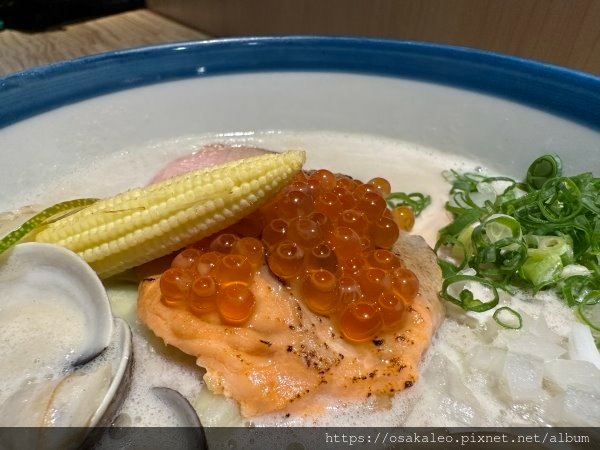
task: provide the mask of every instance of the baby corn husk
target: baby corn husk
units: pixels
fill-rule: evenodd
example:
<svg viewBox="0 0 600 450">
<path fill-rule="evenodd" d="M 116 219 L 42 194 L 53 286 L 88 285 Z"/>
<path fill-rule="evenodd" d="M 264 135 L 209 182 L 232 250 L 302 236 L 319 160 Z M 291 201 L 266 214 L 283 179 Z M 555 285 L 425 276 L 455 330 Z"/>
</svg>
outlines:
<svg viewBox="0 0 600 450">
<path fill-rule="evenodd" d="M 84 209 L 50 224 L 35 236 L 35 241 L 57 244 L 78 253 L 103 279 L 175 251 L 202 238 L 227 227 L 258 208 L 277 193 L 301 168 L 305 160 L 305 153 L 301 151 L 289 151 L 282 153 L 268 154 L 231 162 L 218 166 L 201 169 L 143 188 L 134 189 L 110 198 L 101 200 Z"/>
</svg>

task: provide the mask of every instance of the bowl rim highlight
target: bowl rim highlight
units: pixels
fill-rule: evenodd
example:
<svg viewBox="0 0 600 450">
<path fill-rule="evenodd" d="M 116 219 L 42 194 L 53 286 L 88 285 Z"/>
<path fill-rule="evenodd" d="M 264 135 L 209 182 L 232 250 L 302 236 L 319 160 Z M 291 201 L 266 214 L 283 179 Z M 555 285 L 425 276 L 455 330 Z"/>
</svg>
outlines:
<svg viewBox="0 0 600 450">
<path fill-rule="evenodd" d="M 107 52 L 33 68 L 0 78 L 0 128 L 30 117 L 68 104 L 106 94 L 156 83 L 185 79 L 232 74 L 264 72 L 334 72 L 384 76 L 424 81 L 479 92 L 537 108 L 600 131 L 600 77 L 575 70 L 536 61 L 470 48 L 420 42 L 370 38 L 310 36 L 283 36 L 279 37 L 248 37 L 172 43 Z"/>
</svg>

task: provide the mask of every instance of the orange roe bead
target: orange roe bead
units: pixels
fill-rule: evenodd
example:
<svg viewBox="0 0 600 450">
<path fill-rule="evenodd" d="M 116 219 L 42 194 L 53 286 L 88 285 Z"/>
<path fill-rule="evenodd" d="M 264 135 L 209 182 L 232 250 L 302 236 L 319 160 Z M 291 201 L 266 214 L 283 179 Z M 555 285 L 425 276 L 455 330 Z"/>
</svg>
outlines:
<svg viewBox="0 0 600 450">
<path fill-rule="evenodd" d="M 378 299 L 378 303 L 383 321 L 384 326 L 388 328 L 397 325 L 402 320 L 405 309 L 405 305 L 402 298 L 390 292 L 383 292 Z"/>
<path fill-rule="evenodd" d="M 308 215 L 313 209 L 313 202 L 311 196 L 303 192 L 295 190 L 291 190 L 284 194 L 277 206 L 278 212 L 281 218 L 289 219 L 300 216 Z"/>
<path fill-rule="evenodd" d="M 376 336 L 376 335 L 382 327 L 383 323 L 381 314 L 374 305 L 362 302 L 349 304 L 342 312 L 339 319 L 341 334 L 348 340 L 354 342 L 363 342 Z"/>
<path fill-rule="evenodd" d="M 255 306 L 255 299 L 254 295 L 247 286 L 241 283 L 232 283 L 222 288 L 218 296 L 217 305 L 220 316 L 225 323 L 233 325 L 241 325 L 249 319 Z"/>
<path fill-rule="evenodd" d="M 310 186 L 307 181 L 298 181 L 290 183 L 286 189 L 286 192 L 291 191 L 299 191 L 304 193 L 308 195 L 312 195 L 312 191 Z"/>
<path fill-rule="evenodd" d="M 305 265 L 306 269 L 310 270 L 323 269 L 327 270 L 333 273 L 336 273 L 338 266 L 337 257 L 332 247 L 326 242 L 321 242 L 315 246 L 307 253 Z"/>
<path fill-rule="evenodd" d="M 395 254 L 389 250 L 381 249 L 377 249 L 367 254 L 367 260 L 369 264 L 373 267 L 380 268 L 386 270 L 391 270 L 398 267 L 402 265 L 400 258 Z"/>
<path fill-rule="evenodd" d="M 372 250 L 373 249 L 373 245 L 370 238 L 366 236 L 361 236 L 361 250 L 364 252 L 368 252 Z"/>
<path fill-rule="evenodd" d="M 197 267 L 196 265 L 196 270 L 199 275 L 204 276 L 210 275 L 214 273 L 215 268 L 223 256 L 221 253 L 212 251 L 214 252 L 208 252 L 203 254 L 199 257 Z"/>
<path fill-rule="evenodd" d="M 368 180 L 368 184 L 372 185 L 372 186 L 376 187 L 379 192 L 384 198 L 388 196 L 391 192 L 391 186 L 389 182 L 389 181 L 384 178 L 378 177 Z"/>
<path fill-rule="evenodd" d="M 352 194 L 352 192 L 342 187 L 337 186 L 331 190 L 331 193 L 335 194 L 339 199 L 343 209 L 345 210 L 353 208 L 356 202 L 355 198 Z"/>
<path fill-rule="evenodd" d="M 325 192 L 315 197 L 314 207 L 315 211 L 320 212 L 329 217 L 329 218 L 333 218 L 337 216 L 342 212 L 343 208 L 341 202 L 335 194 L 331 192 Z"/>
<path fill-rule="evenodd" d="M 361 253 L 361 243 L 359 235 L 355 231 L 347 227 L 339 226 L 334 228 L 330 235 L 330 240 L 338 258 L 349 259 Z"/>
<path fill-rule="evenodd" d="M 362 254 L 357 254 L 357 255 L 344 260 L 341 263 L 340 272 L 345 275 L 350 276 L 358 276 L 361 270 L 367 267 L 367 263 Z"/>
<path fill-rule="evenodd" d="M 286 239 L 287 235 L 288 227 L 288 222 L 282 219 L 272 219 L 266 226 L 263 230 L 262 235 L 262 240 L 267 247 L 272 247 L 278 243 Z"/>
<path fill-rule="evenodd" d="M 348 304 L 356 302 L 361 299 L 361 293 L 360 286 L 357 280 L 350 276 L 346 275 L 342 275 L 338 280 L 339 298 L 338 305 L 338 309 L 343 310 Z"/>
<path fill-rule="evenodd" d="M 336 179 L 335 175 L 331 172 L 324 169 L 320 169 L 312 173 L 309 178 L 309 183 L 312 182 L 316 184 L 321 190 L 328 191 L 332 189 L 336 186 Z"/>
<path fill-rule="evenodd" d="M 245 256 L 254 271 L 258 270 L 262 266 L 264 259 L 264 247 L 261 241 L 252 237 L 245 237 L 238 240 L 232 249 L 231 253 L 233 254 Z"/>
<path fill-rule="evenodd" d="M 353 195 L 356 200 L 359 201 L 363 199 L 367 193 L 371 193 L 375 194 L 380 197 L 383 197 L 378 187 L 371 184 L 365 183 L 366 184 L 361 184 L 353 191 Z"/>
<path fill-rule="evenodd" d="M 392 279 L 394 290 L 398 295 L 402 296 L 405 300 L 409 301 L 415 298 L 419 291 L 419 281 L 416 275 L 410 270 L 404 267 L 400 267 L 393 270 L 392 275 Z"/>
<path fill-rule="evenodd" d="M 363 297 L 368 303 L 376 302 L 380 294 L 384 292 L 391 292 L 392 288 L 392 279 L 389 273 L 382 269 L 374 267 L 370 267 L 361 271 L 359 277 L 359 281 Z"/>
<path fill-rule="evenodd" d="M 215 271 L 215 276 L 220 286 L 224 286 L 233 283 L 241 283 L 246 285 L 250 283 L 253 275 L 252 267 L 245 256 L 233 254 L 229 254 L 224 256 L 217 265 Z"/>
<path fill-rule="evenodd" d="M 211 235 L 204 238 L 190 245 L 188 248 L 192 248 L 202 252 L 208 251 L 209 248 L 211 243 L 214 238 L 215 237 Z"/>
<path fill-rule="evenodd" d="M 237 241 L 239 239 L 237 235 L 230 233 L 222 233 L 215 237 L 211 243 L 209 248 L 210 250 L 226 254 L 229 253 Z"/>
<path fill-rule="evenodd" d="M 304 278 L 301 285 L 301 292 L 304 300 L 311 311 L 317 314 L 327 315 L 336 309 L 338 298 L 337 279 L 330 271 L 322 269 L 317 270 L 308 272 Z"/>
<path fill-rule="evenodd" d="M 271 270 L 275 275 L 284 280 L 290 280 L 296 277 L 300 272 L 302 268 L 304 259 L 304 252 L 303 248 L 293 241 L 285 240 L 276 245 L 274 249 L 269 255 L 268 260 L 268 264 Z"/>
<path fill-rule="evenodd" d="M 216 308 L 216 303 L 218 288 L 213 276 L 200 276 L 193 281 L 189 298 L 189 307 L 192 312 L 198 315 L 206 314 L 215 310 Z"/>
<path fill-rule="evenodd" d="M 394 221 L 385 217 L 380 217 L 370 225 L 370 236 L 372 241 L 375 246 L 386 249 L 392 248 L 399 236 L 399 231 L 398 227 Z"/>
<path fill-rule="evenodd" d="M 392 210 L 392 216 L 398 227 L 403 230 L 408 231 L 412 230 L 415 222 L 415 217 L 412 208 L 405 206 L 398 206 Z"/>
<path fill-rule="evenodd" d="M 160 282 L 161 298 L 166 305 L 171 306 L 177 305 L 186 300 L 189 294 L 193 280 L 193 276 L 189 271 L 179 268 L 172 268 L 165 271 L 160 278 Z"/>
<path fill-rule="evenodd" d="M 231 233 L 236 234 L 239 236 L 252 237 L 256 238 L 260 237 L 263 227 L 264 229 L 265 219 L 260 210 L 258 210 L 241 219 L 233 225 L 228 229 Z"/>
<path fill-rule="evenodd" d="M 318 224 L 314 221 L 306 217 L 298 217 L 290 221 L 288 229 L 288 239 L 296 242 L 303 247 L 311 247 L 315 245 L 323 239 L 323 234 Z"/>
<path fill-rule="evenodd" d="M 352 181 L 351 179 L 353 186 L 354 184 L 354 189 L 353 193 L 359 187 L 363 184 L 362 181 L 361 181 L 357 179 L 353 179 Z"/>
<path fill-rule="evenodd" d="M 198 250 L 193 248 L 188 248 L 180 252 L 173 260 L 171 264 L 171 268 L 177 268 L 195 270 L 196 265 L 202 253 Z"/>
<path fill-rule="evenodd" d="M 306 174 L 302 169 L 301 171 L 297 172 L 292 179 L 292 183 L 297 182 L 307 182 L 308 178 Z"/>
<path fill-rule="evenodd" d="M 263 227 L 268 225 L 272 220 L 279 218 L 279 201 L 281 197 L 279 194 L 276 198 L 263 205 L 259 210 L 262 217 L 264 226 Z"/>
<path fill-rule="evenodd" d="M 356 185 L 353 181 L 353 180 L 348 177 L 344 176 L 338 176 L 336 180 L 336 187 L 338 187 L 347 191 L 352 192 L 353 192 L 356 187 Z"/>
<path fill-rule="evenodd" d="M 356 208 L 364 213 L 369 221 L 371 222 L 375 220 L 382 215 L 382 214 L 387 208 L 386 202 L 378 193 L 372 192 L 366 192 L 363 196 L 358 199 L 357 202 Z"/>
<path fill-rule="evenodd" d="M 338 219 L 338 225 L 347 227 L 352 229 L 360 236 L 368 234 L 369 223 L 364 213 L 355 209 L 348 209 L 341 213 Z"/>
<path fill-rule="evenodd" d="M 309 187 L 311 196 L 313 197 L 322 193 L 325 192 L 317 180 L 313 180 L 309 179 L 308 180 L 307 182 Z"/>
<path fill-rule="evenodd" d="M 330 219 L 324 214 L 320 212 L 314 211 L 306 217 L 317 223 L 320 229 L 324 236 L 332 230 L 333 225 Z"/>
<path fill-rule="evenodd" d="M 393 220 L 393 216 L 392 213 L 389 208 L 386 207 L 383 212 L 382 211 L 381 217 L 385 217 Z"/>
</svg>

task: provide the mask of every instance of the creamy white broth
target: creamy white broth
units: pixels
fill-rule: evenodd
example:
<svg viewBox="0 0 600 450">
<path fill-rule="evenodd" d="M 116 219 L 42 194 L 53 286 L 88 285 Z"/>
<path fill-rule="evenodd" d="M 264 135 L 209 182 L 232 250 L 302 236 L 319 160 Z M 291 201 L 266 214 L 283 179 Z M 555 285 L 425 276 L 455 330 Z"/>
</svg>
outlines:
<svg viewBox="0 0 600 450">
<path fill-rule="evenodd" d="M 42 295 L 35 289 L 24 289 L 21 285 L 17 290 L 4 283 L 1 288 L 5 289 L 0 297 L 0 373 L 0 404 L 17 389 L 28 384 L 50 380 L 62 375 L 67 369 L 70 362 L 76 355 L 78 343 L 84 341 L 86 321 L 83 312 L 56 289 L 46 290 Z"/>
<path fill-rule="evenodd" d="M 421 234 L 432 247 L 439 228 L 448 223 L 449 217 L 443 207 L 450 186 L 441 175 L 446 170 L 477 171 L 483 164 L 477 161 L 469 161 L 411 143 L 370 136 L 323 132 L 267 132 L 216 136 L 188 136 L 164 142 L 153 142 L 141 147 L 125 149 L 118 154 L 96 161 L 49 186 L 45 193 L 32 193 L 24 203 L 49 204 L 65 198 L 109 195 L 132 187 L 146 184 L 161 167 L 173 159 L 199 149 L 202 145 L 215 142 L 251 145 L 274 150 L 307 149 L 307 169 L 324 168 L 353 176 L 364 181 L 379 175 L 391 181 L 393 191 L 420 192 L 431 195 L 432 203 L 417 220 L 413 233 Z M 340 425 L 361 426 L 406 425 L 439 426 L 464 425 L 493 426 L 520 423 L 540 423 L 535 414 L 535 405 L 518 409 L 499 399 L 483 377 L 464 372 L 465 361 L 474 346 L 485 343 L 485 334 L 450 317 L 441 326 L 423 362 L 423 370 L 442 353 L 466 379 L 476 406 L 472 412 L 473 420 L 468 423 L 469 413 L 458 419 L 451 404 L 445 409 L 439 395 L 428 384 L 427 376 L 412 388 L 398 394 L 388 403 L 376 400 L 370 403 L 346 404 L 329 398 L 330 407 L 320 417 L 285 416 L 285 411 L 247 420 L 233 414 L 233 422 L 261 425 Z M 198 408 L 202 408 L 202 370 L 195 366 L 193 358 L 165 345 L 140 324 L 135 316 L 136 290 L 118 283 L 107 285 L 114 314 L 128 320 L 134 334 L 135 368 L 132 387 L 118 419 L 118 424 L 155 426 L 175 424 L 172 417 L 149 391 L 152 386 L 165 386 L 179 391 Z M 551 329 L 564 336 L 567 332 L 573 314 L 555 298 L 535 302 L 522 296 L 522 310 L 535 317 L 543 310 Z M 102 179 L 102 186 L 90 185 L 89 180 Z"/>
</svg>

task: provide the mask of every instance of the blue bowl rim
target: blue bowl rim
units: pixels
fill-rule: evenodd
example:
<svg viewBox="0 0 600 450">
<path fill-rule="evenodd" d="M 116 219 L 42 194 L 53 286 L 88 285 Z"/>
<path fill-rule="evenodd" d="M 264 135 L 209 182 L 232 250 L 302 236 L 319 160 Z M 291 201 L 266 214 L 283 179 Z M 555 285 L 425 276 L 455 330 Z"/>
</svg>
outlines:
<svg viewBox="0 0 600 450">
<path fill-rule="evenodd" d="M 0 78 L 0 128 L 55 108 L 108 93 L 162 82 L 199 77 L 252 72 L 301 71 L 339 72 L 398 77 L 435 83 L 480 92 L 537 108 L 600 131 L 600 77 L 571 69 L 522 58 L 469 48 L 421 42 L 371 38 L 316 36 L 274 36 L 230 38 L 163 44 L 103 53 L 37 67 Z"/>
</svg>

